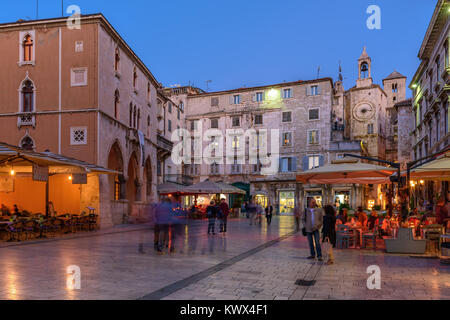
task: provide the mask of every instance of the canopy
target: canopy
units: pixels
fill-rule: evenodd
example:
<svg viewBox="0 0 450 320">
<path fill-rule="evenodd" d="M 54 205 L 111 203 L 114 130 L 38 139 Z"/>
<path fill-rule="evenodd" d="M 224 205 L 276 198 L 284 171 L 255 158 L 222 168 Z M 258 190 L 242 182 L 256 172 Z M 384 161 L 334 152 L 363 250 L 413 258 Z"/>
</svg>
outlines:
<svg viewBox="0 0 450 320">
<path fill-rule="evenodd" d="M 442 155 L 433 160 L 411 170 L 410 174 L 411 178 L 427 180 L 450 180 L 450 152 Z"/>
<path fill-rule="evenodd" d="M 160 195 L 165 195 L 172 194 L 183 193 L 183 189 L 187 187 L 171 182 L 166 182 L 157 186 L 157 190 Z"/>
<path fill-rule="evenodd" d="M 116 174 L 118 172 L 78 160 L 49 152 L 39 153 L 28 151 L 19 147 L 0 142 L 0 173 L 5 173 L 10 171 L 13 166 L 15 173 L 31 173 L 33 164 L 49 168 L 49 174 L 63 174 L 86 173 L 109 174 Z"/>
<path fill-rule="evenodd" d="M 201 182 L 188 187 L 183 188 L 183 193 L 188 194 L 243 194 L 247 193 L 243 190 L 233 186 L 222 182 L 215 182 L 207 180 L 202 182 Z"/>
<path fill-rule="evenodd" d="M 389 182 L 389 177 L 398 169 L 358 162 L 344 162 L 346 163 L 327 164 L 327 165 L 310 170 L 297 173 L 297 181 L 309 184 L 332 184 L 345 183 L 368 184 L 381 184 Z"/>
</svg>

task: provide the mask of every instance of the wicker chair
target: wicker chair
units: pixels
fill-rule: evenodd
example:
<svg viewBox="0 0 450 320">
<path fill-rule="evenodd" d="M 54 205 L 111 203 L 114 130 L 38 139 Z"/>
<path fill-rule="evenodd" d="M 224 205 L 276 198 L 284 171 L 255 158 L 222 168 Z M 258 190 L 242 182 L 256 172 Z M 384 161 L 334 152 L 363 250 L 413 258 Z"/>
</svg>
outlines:
<svg viewBox="0 0 450 320">
<path fill-rule="evenodd" d="M 33 220 L 29 220 L 25 222 L 23 222 L 23 230 L 22 230 L 25 235 L 25 240 L 27 240 L 32 239 L 35 235 L 36 226 L 36 222 Z"/>
<path fill-rule="evenodd" d="M 12 224 L 7 227 L 7 231 L 9 234 L 9 241 L 14 241 L 14 239 L 15 237 L 15 240 L 20 241 L 21 237 L 23 233 L 23 222 L 19 221 L 16 222 Z"/>
<path fill-rule="evenodd" d="M 89 217 L 89 229 L 90 231 L 94 230 L 98 230 L 99 229 L 98 222 L 98 215 L 92 214 L 90 214 Z"/>
</svg>

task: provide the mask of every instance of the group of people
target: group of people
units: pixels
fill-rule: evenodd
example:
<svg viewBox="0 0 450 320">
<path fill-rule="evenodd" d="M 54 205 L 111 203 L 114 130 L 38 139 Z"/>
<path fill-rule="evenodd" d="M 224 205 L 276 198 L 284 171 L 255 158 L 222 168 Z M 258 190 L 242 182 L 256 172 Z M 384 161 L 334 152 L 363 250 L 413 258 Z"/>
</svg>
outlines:
<svg viewBox="0 0 450 320">
<path fill-rule="evenodd" d="M 9 216 L 7 217 L 14 215 L 18 217 L 22 216 L 21 215 L 17 205 L 15 203 L 12 210 L 13 214 L 11 214 L 11 211 L 6 205 L 2 204 L 1 205 L 0 209 L 2 216 Z"/>
<path fill-rule="evenodd" d="M 265 214 L 266 222 L 267 220 L 267 225 L 271 225 L 273 214 L 273 206 L 271 205 L 270 204 L 263 209 L 263 207 L 252 199 L 247 203 L 246 201 L 243 205 L 243 208 L 245 211 L 250 222 L 250 225 L 258 224 L 261 225 L 262 223 L 262 215 Z"/>
<path fill-rule="evenodd" d="M 229 207 L 227 203 L 226 204 L 226 199 L 222 198 L 219 205 L 216 204 L 215 201 L 211 201 L 209 206 L 206 209 L 206 213 L 208 220 L 208 235 L 215 235 L 215 231 L 216 219 L 220 220 L 219 229 L 219 233 L 223 234 L 227 234 L 227 223 L 229 212 Z"/>
<path fill-rule="evenodd" d="M 165 247 L 168 248 L 171 253 L 175 252 L 175 241 L 181 233 L 181 229 L 183 222 L 178 215 L 178 209 L 180 205 L 167 196 L 163 200 L 154 207 L 154 216 L 155 220 L 154 231 L 154 248 L 157 253 L 162 254 Z"/>
<path fill-rule="evenodd" d="M 323 209 L 318 207 L 315 199 L 311 197 L 308 201 L 307 207 L 302 213 L 299 207 L 294 208 L 294 215 L 295 217 L 297 230 L 300 230 L 300 220 L 303 226 L 303 234 L 307 237 L 310 250 L 310 255 L 307 259 L 314 259 L 317 257 L 318 261 L 323 261 L 321 241 L 329 243 L 330 247 L 327 264 L 334 264 L 334 257 L 332 249 L 336 247 L 336 230 L 335 228 L 337 219 L 334 207 L 330 205 L 326 205 Z M 320 231 L 322 228 L 322 235 L 320 235 Z"/>
</svg>

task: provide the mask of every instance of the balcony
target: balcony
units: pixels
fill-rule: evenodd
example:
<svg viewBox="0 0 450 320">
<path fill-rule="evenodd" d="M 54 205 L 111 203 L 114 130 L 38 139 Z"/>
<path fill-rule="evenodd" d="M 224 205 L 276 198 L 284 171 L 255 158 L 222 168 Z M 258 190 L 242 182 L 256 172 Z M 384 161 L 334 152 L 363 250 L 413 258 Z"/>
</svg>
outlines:
<svg viewBox="0 0 450 320">
<path fill-rule="evenodd" d="M 332 130 L 335 131 L 344 131 L 345 129 L 345 125 L 343 124 L 333 123 L 332 126 Z"/>
<path fill-rule="evenodd" d="M 139 140 L 138 131 L 137 129 L 129 128 L 128 130 L 127 139 L 132 142 L 139 144 Z"/>
<path fill-rule="evenodd" d="M 157 141 L 158 157 L 159 159 L 163 159 L 167 158 L 171 154 L 173 147 L 173 142 L 163 137 L 162 135 L 158 134 L 157 137 Z"/>
<path fill-rule="evenodd" d="M 18 121 L 17 125 L 19 129 L 20 128 L 23 126 L 32 126 L 34 129 L 36 125 L 35 116 L 33 113 L 24 113 L 19 115 L 18 116 Z"/>
</svg>

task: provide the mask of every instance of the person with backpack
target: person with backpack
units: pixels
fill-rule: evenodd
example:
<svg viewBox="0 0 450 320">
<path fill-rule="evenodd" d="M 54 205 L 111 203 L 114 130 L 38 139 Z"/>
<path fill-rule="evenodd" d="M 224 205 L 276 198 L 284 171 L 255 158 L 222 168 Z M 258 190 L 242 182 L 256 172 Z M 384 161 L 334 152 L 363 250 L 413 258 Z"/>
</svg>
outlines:
<svg viewBox="0 0 450 320">
<path fill-rule="evenodd" d="M 213 234 L 211 235 L 215 235 L 215 222 L 217 215 L 217 209 L 214 201 L 211 201 L 209 206 L 206 208 L 206 212 L 208 220 L 208 235 Z"/>
</svg>

